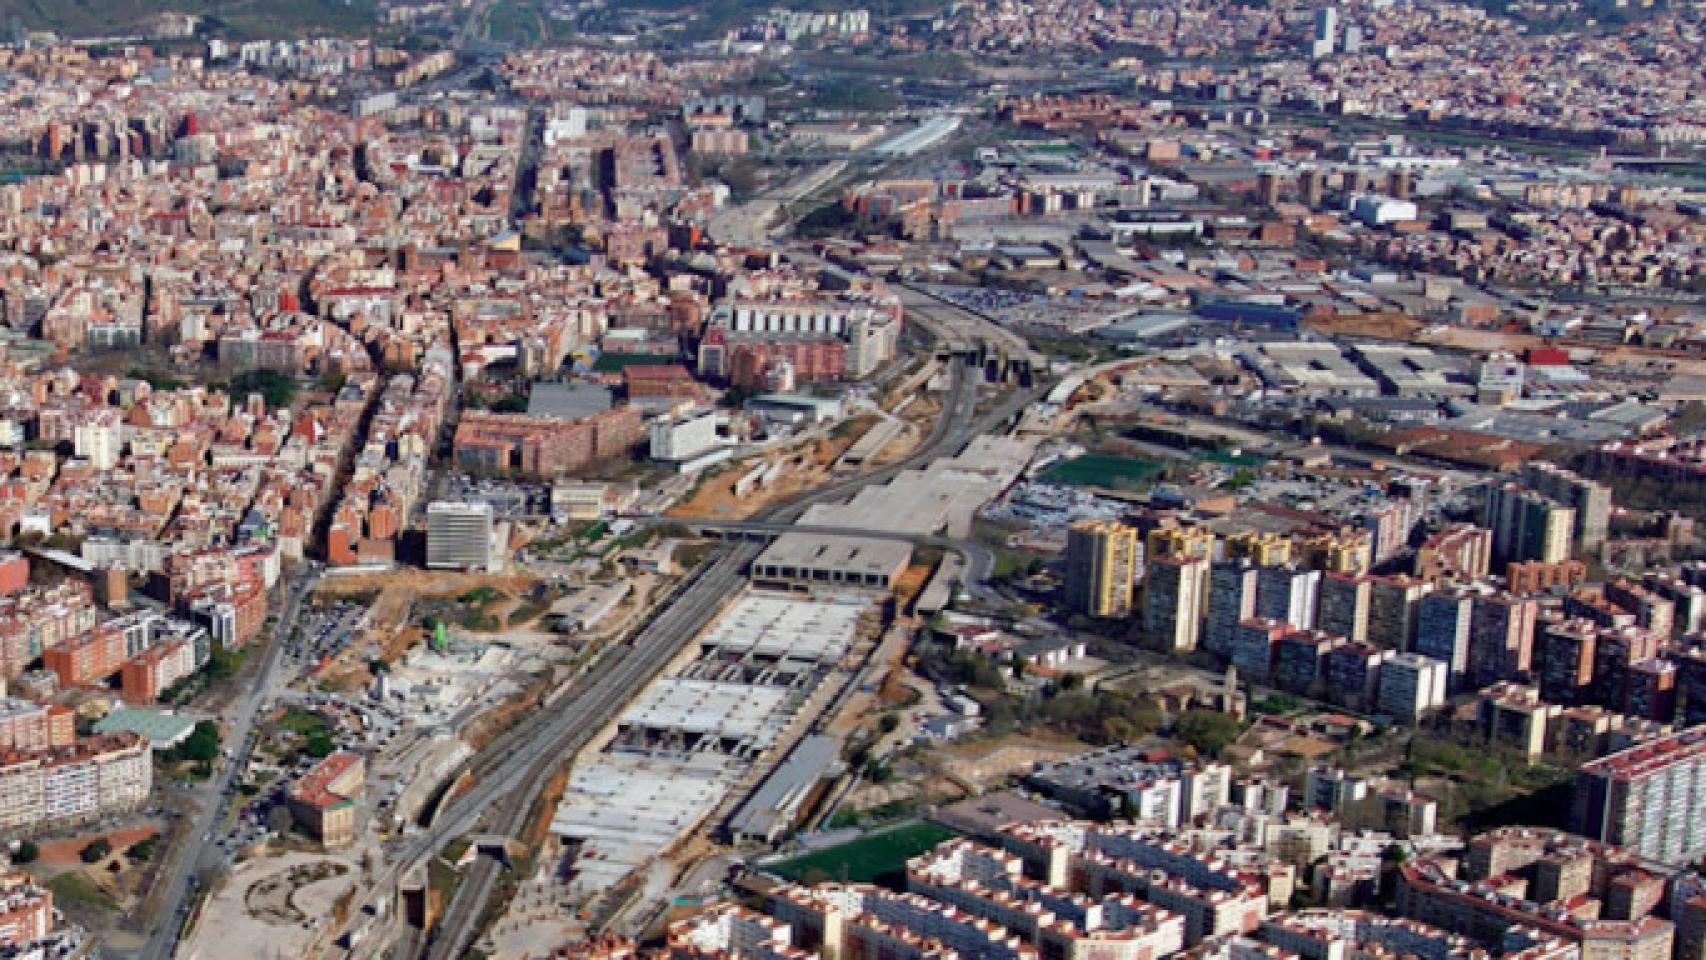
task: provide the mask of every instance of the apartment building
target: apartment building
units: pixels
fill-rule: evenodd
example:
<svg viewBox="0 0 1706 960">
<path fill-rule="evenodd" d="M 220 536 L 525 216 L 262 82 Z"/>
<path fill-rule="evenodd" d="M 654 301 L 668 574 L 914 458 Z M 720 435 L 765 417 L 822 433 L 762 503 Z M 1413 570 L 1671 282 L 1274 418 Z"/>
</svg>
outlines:
<svg viewBox="0 0 1706 960">
<path fill-rule="evenodd" d="M 1380 668 L 1376 704 L 1380 712 L 1390 715 L 1403 722 L 1413 722 L 1426 712 L 1443 704 L 1447 694 L 1449 667 L 1444 662 L 1415 653 L 1399 653 L 1382 663 Z"/>
<path fill-rule="evenodd" d="M 1706 854 L 1706 726 L 1690 728 L 1590 762 L 1579 769 L 1572 794 L 1572 828 L 1579 834 L 1663 863 L 1686 865 Z"/>
<path fill-rule="evenodd" d="M 1146 634 L 1165 650 L 1193 650 L 1198 646 L 1203 605 L 1203 593 L 1209 573 L 1208 561 L 1197 557 L 1163 556 L 1149 561 L 1143 595 L 1143 624 Z"/>
<path fill-rule="evenodd" d="M 17 698 L 0 698 L 0 751 L 24 753 L 71 745 L 75 739 L 74 715 L 72 709 L 59 705 L 47 705 Z"/>
<path fill-rule="evenodd" d="M 1493 534 L 1493 558 L 1497 562 L 1539 561 L 1545 563 L 1558 563 L 1569 559 L 1573 554 L 1576 514 L 1574 510 L 1538 492 L 1513 483 L 1495 484 L 1488 488 L 1483 523 Z"/>
<path fill-rule="evenodd" d="M 24 831 L 60 826 L 136 809 L 146 803 L 152 784 L 152 759 L 147 742 L 136 734 L 118 733 L 80 739 L 69 745 L 9 754 L 0 759 L 0 829 Z"/>
<path fill-rule="evenodd" d="M 1098 617 L 1113 617 L 1127 614 L 1132 610 L 1134 582 L 1141 564 L 1141 546 L 1135 529 L 1118 523 L 1106 521 L 1085 521 L 1071 526 L 1067 536 L 1065 585 L 1068 605 L 1072 611 Z"/>
</svg>

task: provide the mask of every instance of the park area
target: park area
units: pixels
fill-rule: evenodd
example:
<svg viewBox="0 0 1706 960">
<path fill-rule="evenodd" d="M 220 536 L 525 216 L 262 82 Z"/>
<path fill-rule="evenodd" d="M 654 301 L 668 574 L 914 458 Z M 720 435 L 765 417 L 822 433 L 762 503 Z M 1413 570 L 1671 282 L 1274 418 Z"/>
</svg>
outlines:
<svg viewBox="0 0 1706 960">
<path fill-rule="evenodd" d="M 872 832 L 850 842 L 819 850 L 769 865 L 766 869 L 788 881 L 804 883 L 829 882 L 867 883 L 902 873 L 908 860 L 957 835 L 953 831 L 933 823 L 914 821 Z"/>
<path fill-rule="evenodd" d="M 1163 473 L 1165 465 L 1153 460 L 1121 457 L 1097 454 L 1088 454 L 1075 458 L 1056 462 L 1045 469 L 1038 478 L 1044 482 L 1074 486 L 1098 487 L 1108 489 L 1132 489 L 1153 481 Z"/>
</svg>

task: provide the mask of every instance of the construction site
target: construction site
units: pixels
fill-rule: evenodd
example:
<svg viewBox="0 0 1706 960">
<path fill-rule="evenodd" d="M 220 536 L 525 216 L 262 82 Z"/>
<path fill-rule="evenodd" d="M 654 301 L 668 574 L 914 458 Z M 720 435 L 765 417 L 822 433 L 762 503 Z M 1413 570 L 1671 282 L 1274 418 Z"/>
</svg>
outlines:
<svg viewBox="0 0 1706 960">
<path fill-rule="evenodd" d="M 811 592 L 748 589 L 617 718 L 573 765 L 549 822 L 544 847 L 506 916 L 490 932 L 496 956 L 516 956 L 586 929 L 643 930 L 668 912 L 672 891 L 720 880 L 735 849 L 765 848 L 818 817 L 853 774 L 843 759 L 849 740 L 870 735 L 864 728 L 890 677 L 901 673 L 913 623 L 897 616 L 922 589 L 931 568 L 907 568 L 890 592 L 846 589 Z"/>
<path fill-rule="evenodd" d="M 670 509 L 666 515 L 683 519 L 716 520 L 740 520 L 841 476 L 903 460 L 919 446 L 941 414 L 940 392 L 945 388 L 945 376 L 937 362 L 931 360 L 890 388 L 868 409 L 831 427 L 808 430 L 777 449 L 730 464 L 705 476 L 691 495 Z"/>
<path fill-rule="evenodd" d="M 837 675 L 845 682 L 871 652 L 881 621 L 870 597 L 807 598 L 756 592 L 744 595 L 675 667 L 651 686 L 612 726 L 606 746 L 594 760 L 577 764 L 550 828 L 565 846 L 570 895 L 584 897 L 610 889 L 701 824 L 727 802 L 757 785 L 748 782 L 803 735 L 838 691 Z"/>
</svg>

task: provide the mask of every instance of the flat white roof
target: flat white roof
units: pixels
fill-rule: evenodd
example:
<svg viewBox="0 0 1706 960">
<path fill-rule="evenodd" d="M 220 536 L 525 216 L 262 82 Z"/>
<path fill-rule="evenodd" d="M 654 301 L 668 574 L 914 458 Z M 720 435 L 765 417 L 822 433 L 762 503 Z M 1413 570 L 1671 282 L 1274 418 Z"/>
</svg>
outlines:
<svg viewBox="0 0 1706 960">
<path fill-rule="evenodd" d="M 756 746 L 769 747 L 778 737 L 786 721 L 785 705 L 789 692 L 787 688 L 687 679 L 674 677 L 661 680 L 624 714 L 620 721 L 621 726 L 674 731 L 703 736 L 712 736 L 751 743 Z"/>
<path fill-rule="evenodd" d="M 726 753 L 707 748 L 689 753 L 649 753 L 621 746 L 576 763 L 550 826 L 553 834 L 582 843 L 572 885 L 577 894 L 609 889 L 711 815 L 754 765 L 753 747 L 770 750 L 792 719 L 797 697 L 810 692 L 808 688 L 690 679 L 677 672 L 652 684 L 622 717 L 621 724 L 742 740 L 742 751 Z M 869 603 L 855 600 L 816 600 L 764 592 L 749 592 L 736 601 L 701 639 L 706 658 L 725 660 L 732 654 L 781 650 L 791 660 L 835 661 L 844 654 Z M 767 755 L 761 762 L 772 763 L 782 758 Z"/>
<path fill-rule="evenodd" d="M 912 550 L 910 544 L 900 540 L 824 534 L 786 533 L 773 542 L 754 562 L 754 568 L 785 567 L 806 570 L 834 570 L 847 574 L 893 576 L 910 562 Z"/>
<path fill-rule="evenodd" d="M 737 603 L 700 641 L 705 648 L 733 655 L 755 654 L 760 656 L 826 663 L 838 660 L 851 644 L 859 618 L 866 608 L 863 604 L 809 600 L 792 595 L 752 593 Z"/>
</svg>

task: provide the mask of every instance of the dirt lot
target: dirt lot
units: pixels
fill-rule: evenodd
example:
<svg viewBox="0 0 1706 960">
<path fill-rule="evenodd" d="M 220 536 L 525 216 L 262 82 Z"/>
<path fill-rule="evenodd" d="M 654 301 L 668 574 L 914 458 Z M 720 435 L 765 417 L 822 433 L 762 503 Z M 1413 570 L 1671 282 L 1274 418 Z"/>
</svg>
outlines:
<svg viewBox="0 0 1706 960">
<path fill-rule="evenodd" d="M 252 948 L 265 944 L 265 956 L 292 956 L 301 954 L 313 938 L 317 924 L 347 904 L 347 895 L 359 879 L 348 858 L 302 853 L 288 854 L 240 863 L 213 892 L 182 953 L 188 956 L 227 956 L 230 944 L 249 944 L 251 953 L 262 952 Z"/>
<path fill-rule="evenodd" d="M 490 629 L 504 632 L 526 624 L 509 622 L 511 615 L 521 608 L 536 581 L 526 574 L 483 574 L 412 570 L 321 578 L 313 596 L 330 600 L 372 598 L 372 616 L 366 636 L 351 645 L 342 657 L 322 669 L 318 678 L 326 688 L 338 690 L 360 688 L 373 680 L 365 659 L 352 656 L 357 651 L 378 649 L 380 659 L 393 663 L 426 637 L 426 631 L 411 621 L 411 613 L 419 601 L 454 601 L 473 590 L 493 591 L 494 596 L 476 611 L 489 621 Z M 469 630 L 468 624 L 455 624 L 459 630 Z"/>
<path fill-rule="evenodd" d="M 1026 772 L 1037 763 L 1055 761 L 1085 752 L 1089 748 L 1074 739 L 1041 734 L 1014 734 L 993 740 L 977 740 L 940 746 L 932 752 L 944 768 L 981 781 Z"/>
<path fill-rule="evenodd" d="M 455 597 L 481 587 L 497 589 L 513 594 L 523 593 L 532 586 L 533 580 L 525 574 L 477 574 L 406 569 L 381 573 L 345 575 L 321 578 L 313 595 L 335 598 L 357 597 L 377 593 L 374 615 L 376 622 L 395 623 L 401 618 L 396 607 L 399 600 L 406 603 L 416 597 Z"/>
<path fill-rule="evenodd" d="M 1358 316 L 1311 319 L 1304 322 L 1309 328 L 1330 336 L 1349 336 L 1406 341 L 1410 341 L 1421 328 L 1421 324 L 1411 318 L 1402 316 Z"/>
<path fill-rule="evenodd" d="M 43 865 L 74 866 L 81 863 L 80 852 L 97 838 L 105 837 L 115 851 L 123 851 L 149 837 L 159 833 L 158 827 L 147 826 L 123 830 L 85 835 L 62 841 L 44 843 L 39 846 L 39 860 Z"/>
<path fill-rule="evenodd" d="M 733 520 L 745 519 L 762 508 L 820 485 L 827 477 L 829 470 L 851 444 L 877 421 L 873 415 L 849 420 L 828 437 L 818 439 L 805 449 L 798 448 L 772 454 L 767 458 L 769 462 L 786 461 L 787 465 L 769 487 L 751 490 L 745 498 L 736 498 L 733 488 L 740 478 L 750 472 L 759 461 L 749 460 L 731 465 L 704 480 L 691 498 L 670 509 L 666 515 L 688 519 L 710 519 Z"/>
<path fill-rule="evenodd" d="M 26 870 L 55 894 L 55 907 L 64 910 L 74 921 L 84 924 L 117 947 L 129 942 L 134 933 L 122 925 L 136 916 L 152 869 L 159 859 L 133 860 L 127 854 L 130 848 L 159 833 L 159 826 L 151 824 L 122 830 L 91 833 L 64 840 L 39 844 L 40 856 Z M 80 855 L 84 848 L 99 838 L 105 838 L 112 850 L 104 859 L 92 864 L 84 863 Z"/>
<path fill-rule="evenodd" d="M 941 413 L 940 399 L 932 395 L 927 395 L 908 405 L 900 417 L 911 425 L 913 429 L 901 434 L 884 446 L 873 459 L 874 464 L 889 464 L 905 459 L 922 443 Z"/>
</svg>

